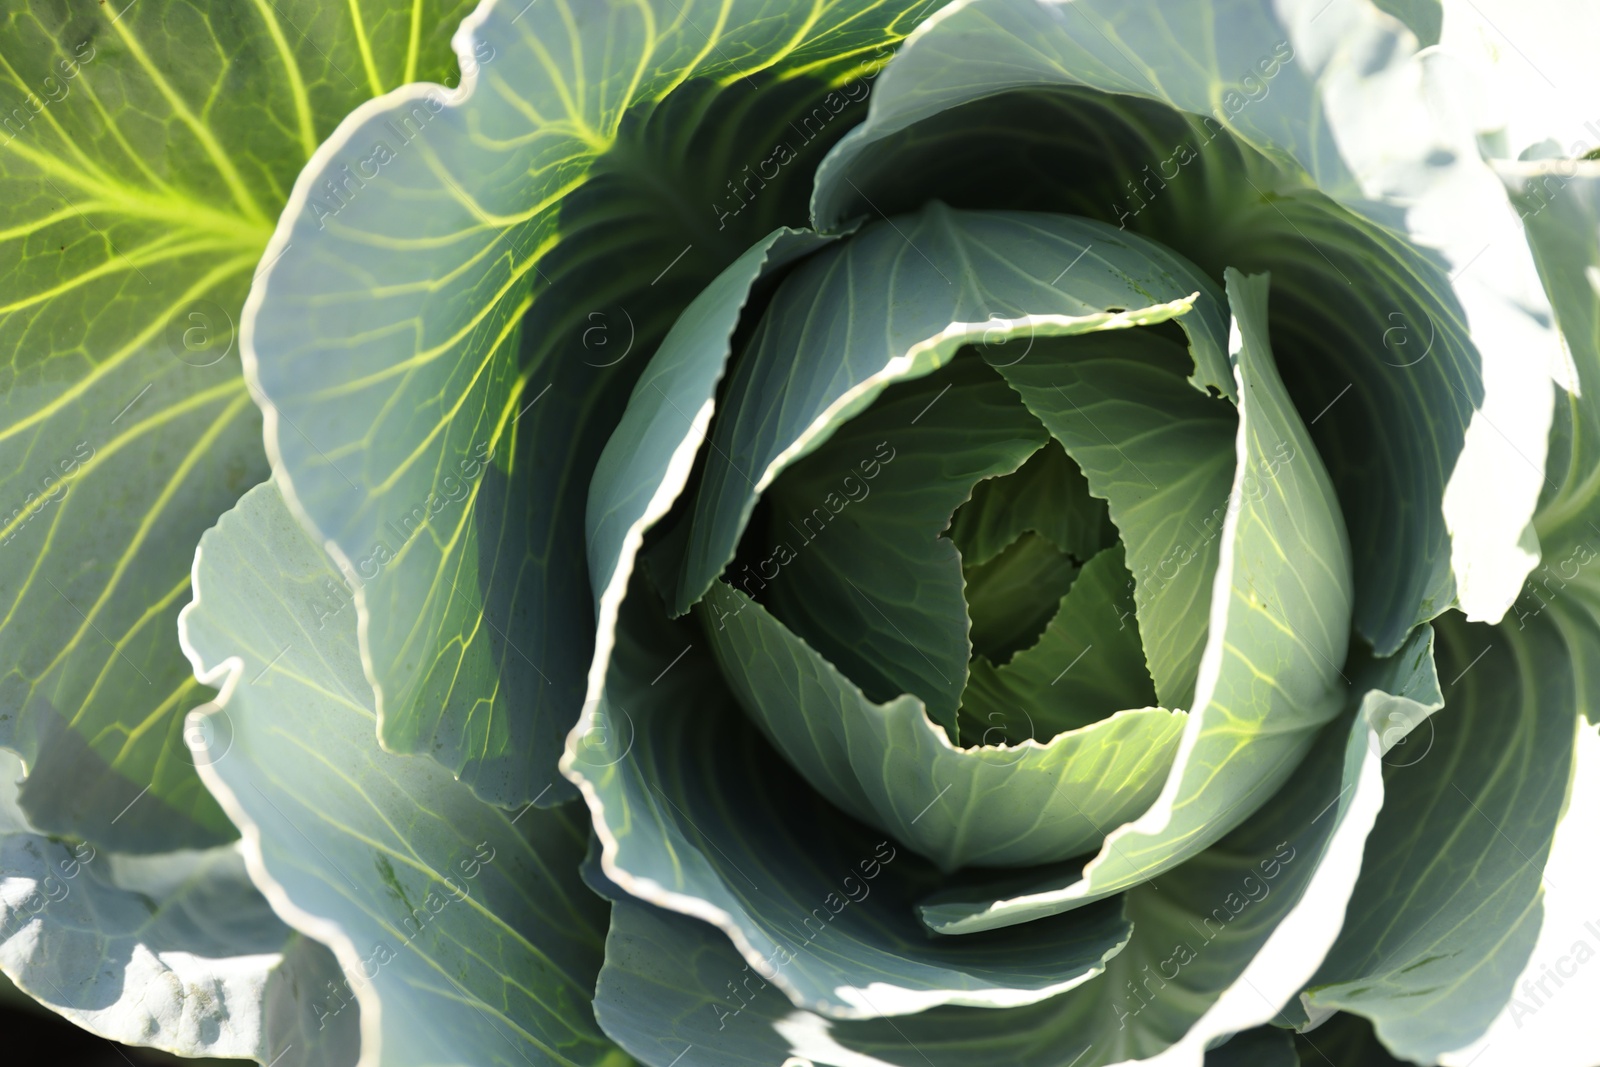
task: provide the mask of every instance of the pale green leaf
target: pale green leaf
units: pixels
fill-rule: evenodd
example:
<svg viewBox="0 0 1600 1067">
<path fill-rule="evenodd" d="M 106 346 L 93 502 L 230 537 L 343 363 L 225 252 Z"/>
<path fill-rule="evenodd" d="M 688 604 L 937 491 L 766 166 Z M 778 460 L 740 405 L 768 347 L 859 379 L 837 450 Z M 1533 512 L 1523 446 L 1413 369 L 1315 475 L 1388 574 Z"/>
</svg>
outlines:
<svg viewBox="0 0 1600 1067">
<path fill-rule="evenodd" d="M 0 751 L 0 869 L 6 874 L 0 892 L 0 968 L 19 988 L 79 1026 L 115 1042 L 156 1047 L 180 1055 L 272 1059 L 282 1054 L 284 1064 L 349 1067 L 356 1059 L 357 1022 L 354 1011 L 324 1027 L 316 1026 L 315 1004 L 323 982 L 340 976 L 329 951 L 284 926 L 249 880 L 237 845 L 135 857 L 43 835 L 30 826 L 15 800 L 22 767 L 18 758 Z"/>
<path fill-rule="evenodd" d="M 338 573 L 267 483 L 251 491 L 202 539 L 195 563 L 196 598 L 181 616 L 182 637 L 197 674 L 222 687 L 221 708 L 195 726 L 212 725 L 202 774 L 242 833 L 252 876 L 288 923 L 333 948 L 353 992 L 331 993 L 321 1006 L 333 1016 L 360 1005 L 362 1065 L 615 1064 L 618 1057 L 593 1023 L 588 1004 L 598 966 L 606 907 L 582 885 L 577 872 L 588 839 L 580 812 L 526 807 L 514 814 L 488 805 L 431 761 L 384 753 L 375 740 L 371 693 L 361 670 L 352 611 L 319 630 L 316 610 L 323 586 Z M 226 723 L 231 743 L 224 749 L 217 721 Z"/>
<path fill-rule="evenodd" d="M 1088 215 L 1153 236 L 1219 278 L 1225 267 L 1272 274 L 1277 294 L 1272 337 L 1286 383 L 1330 466 L 1360 559 L 1355 613 L 1360 631 L 1385 655 L 1398 648 L 1412 628 L 1458 601 L 1473 618 L 1497 619 L 1533 563 L 1527 527 L 1541 485 L 1552 373 L 1562 360 L 1515 241 L 1505 234 L 1503 198 L 1478 158 L 1472 134 L 1436 103 L 1466 95 L 1463 87 L 1433 75 L 1449 64 L 1421 54 L 1410 30 L 1365 0 L 1249 0 L 1181 6 L 1154 0 L 974 0 L 948 8 L 915 36 L 878 83 L 867 119 L 820 168 L 813 207 L 818 228 L 901 211 L 932 197 L 970 208 L 997 206 Z"/>
<path fill-rule="evenodd" d="M 376 696 L 381 742 L 392 751 L 429 754 L 492 802 L 553 804 L 573 794 L 553 773 L 562 740 L 582 705 L 596 624 L 585 542 L 586 497 L 597 460 L 651 354 L 696 293 L 781 222 L 803 222 L 805 185 L 819 156 L 845 129 L 868 84 L 841 81 L 882 64 L 924 0 L 830 0 L 801 8 L 782 0 L 641 0 L 635 3 L 484 2 L 455 38 L 467 72 L 460 92 L 413 86 L 351 116 L 319 150 L 287 204 L 241 329 L 246 372 L 261 390 L 268 447 L 291 506 L 356 586 L 363 656 Z"/>
<path fill-rule="evenodd" d="M 875 704 L 832 665 L 753 600 L 722 585 L 705 600 L 701 617 L 723 674 L 745 710 L 810 785 L 823 796 L 948 871 L 961 867 L 1021 867 L 1067 859 L 1098 847 L 1106 826 L 1115 826 L 1141 813 L 1158 794 L 1186 717 L 1161 708 L 1135 707 L 1041 741 L 957 749 L 918 699 L 907 695 Z"/>
<path fill-rule="evenodd" d="M 1171 772 L 1159 798 L 1138 820 L 1110 832 L 1104 848 L 1081 872 L 1054 873 L 1001 898 L 967 892 L 939 900 L 938 914 L 949 929 L 986 930 L 1061 911 L 1147 881 L 1207 848 L 1256 810 L 1295 771 L 1322 726 L 1340 709 L 1349 680 L 1340 669 L 1346 658 L 1351 590 L 1350 548 L 1328 476 L 1281 384 L 1266 339 L 1267 279 L 1228 273 L 1228 292 L 1234 316 L 1233 352 L 1240 396 L 1235 479 L 1222 532 L 1220 562 L 1211 602 L 1209 633 L 1195 698 Z"/>
<path fill-rule="evenodd" d="M 934 202 L 913 216 L 868 225 L 852 238 L 809 259 L 782 286 L 730 378 L 725 404 L 737 416 L 714 425 L 705 473 L 692 506 L 687 550 L 671 602 L 674 612 L 687 611 L 728 563 L 760 495 L 783 469 L 814 449 L 866 407 L 894 380 L 921 377 L 952 359 L 961 346 L 1013 339 L 1026 349 L 1031 339 L 1147 325 L 1177 317 L 1189 336 L 1199 382 L 1227 377 L 1221 300 L 1210 282 L 1161 246 L 1084 219 L 1005 212 L 962 212 Z"/>
<path fill-rule="evenodd" d="M 619 616 L 601 698 L 571 736 L 563 767 L 581 785 L 594 818 L 604 876 L 638 899 L 709 922 L 707 934 L 737 947 L 737 957 L 768 976 L 784 1000 L 839 1018 L 907 1015 L 945 1004 L 996 1006 L 1030 1003 L 1093 978 L 1126 941 L 1128 930 L 1116 901 L 1083 914 L 985 938 L 931 938 L 914 913 L 914 902 L 941 881 L 937 869 L 904 846 L 840 813 L 783 762 L 734 703 L 695 616 L 670 622 L 654 589 L 637 574 Z M 908 825 L 916 822 L 915 790 L 907 788 L 893 805 Z M 933 741 L 936 729 L 912 702 L 920 722 L 908 723 Z M 844 697 L 837 674 L 816 677 L 811 685 L 834 684 L 834 700 Z M 823 665 L 813 656 L 794 661 L 794 670 L 814 672 Z M 920 805 L 934 808 L 939 789 L 930 788 Z"/>
<path fill-rule="evenodd" d="M 1191 707 L 1207 635 L 1205 619 L 1216 576 L 1223 528 L 1233 503 L 1237 412 L 1231 403 L 1196 392 L 1184 380 L 1194 367 L 1181 345 L 1147 330 L 1040 343 L 1028 359 L 1013 363 L 1005 350 L 985 354 L 1083 471 L 1093 495 L 1106 500 L 1125 549 L 1127 570 L 1133 574 L 1139 633 L 1158 700 L 1171 707 Z M 1246 492 L 1257 491 L 1264 471 L 1249 470 L 1243 485 Z M 1266 457 L 1273 469 L 1290 457 Z"/>
</svg>

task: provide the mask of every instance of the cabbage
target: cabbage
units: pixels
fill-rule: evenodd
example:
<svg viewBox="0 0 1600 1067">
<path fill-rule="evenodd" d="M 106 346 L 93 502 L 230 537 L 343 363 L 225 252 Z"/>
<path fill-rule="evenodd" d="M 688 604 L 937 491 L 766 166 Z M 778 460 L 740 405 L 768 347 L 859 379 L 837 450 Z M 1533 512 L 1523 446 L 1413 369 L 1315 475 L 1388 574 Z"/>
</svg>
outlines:
<svg viewBox="0 0 1600 1067">
<path fill-rule="evenodd" d="M 5 797 L 0 797 L 0 966 L 23 992 L 114 1041 L 270 1063 L 1103 1067 L 1110 1064 L 1593 1064 L 1600 1052 L 1586 1022 L 1597 745 L 1589 665 L 1600 659 L 1600 407 L 1600 170 L 1589 10 L 1426 1 L 722 0 L 280 5 L 212 12 L 175 0 L 132 8 L 7 15 L 0 50 L 23 104 L 6 124 L 5 405 L 9 508 L 0 519 Z"/>
</svg>

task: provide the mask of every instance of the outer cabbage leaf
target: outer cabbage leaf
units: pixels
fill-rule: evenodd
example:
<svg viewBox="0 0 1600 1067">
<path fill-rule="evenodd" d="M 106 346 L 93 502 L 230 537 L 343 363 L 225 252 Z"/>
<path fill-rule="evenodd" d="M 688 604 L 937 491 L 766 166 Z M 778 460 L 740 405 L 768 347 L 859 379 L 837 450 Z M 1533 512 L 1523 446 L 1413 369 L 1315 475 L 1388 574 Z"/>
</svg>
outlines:
<svg viewBox="0 0 1600 1067">
<path fill-rule="evenodd" d="M 553 804 L 573 795 L 563 779 L 548 791 L 561 741 L 580 708 L 592 647 L 594 603 L 584 560 L 585 499 L 595 464 L 647 359 L 690 298 L 778 223 L 803 217 L 801 181 L 849 121 L 841 116 L 868 86 L 847 77 L 878 66 L 926 0 L 880 3 L 834 0 L 802 9 L 781 0 L 651 0 L 614 4 L 486 0 L 454 39 L 468 73 L 458 94 L 414 86 L 350 115 L 298 180 L 244 317 L 241 342 L 247 372 L 262 392 L 267 441 L 291 508 L 325 545 L 354 587 L 364 665 L 376 693 L 381 742 L 393 751 L 429 754 L 492 802 Z"/>
<path fill-rule="evenodd" d="M 649 1067 L 666 1067 L 690 1045 L 704 1062 L 721 1067 L 778 1063 L 787 1053 L 834 1067 L 962 1067 L 980 1056 L 1028 1067 L 1098 1067 L 1142 1055 L 1159 1064 L 1202 1067 L 1207 1045 L 1266 1022 L 1294 995 L 1335 935 L 1358 868 L 1364 841 L 1384 798 L 1380 763 L 1390 690 L 1362 688 L 1358 707 L 1325 728 L 1297 774 L 1245 824 L 1196 859 L 1127 895 L 1135 936 L 1100 978 L 1043 1002 L 1004 1010 L 946 1007 L 899 1019 L 836 1020 L 797 1009 L 751 970 L 717 930 L 610 889 L 617 902 L 595 1009 L 608 1033 Z M 1437 687 L 1421 636 L 1400 656 L 1357 682 L 1422 692 Z"/>
<path fill-rule="evenodd" d="M 339 118 L 368 96 L 417 77 L 444 78 L 455 66 L 440 28 L 460 16 L 457 0 L 424 0 L 401 7 L 383 0 L 331 5 L 299 0 L 219 6 L 180 0 L 143 0 L 139 3 L 11 5 L 0 20 L 0 357 L 0 706 L 0 744 L 21 753 L 30 771 L 19 801 L 33 824 L 44 831 L 88 837 L 122 851 L 158 851 L 224 842 L 235 832 L 197 777 L 182 735 L 184 713 L 210 695 L 195 683 L 171 638 L 198 536 L 244 491 L 267 474 L 258 420 L 238 371 L 235 329 L 247 288 L 295 174 Z"/>
<path fill-rule="evenodd" d="M 987 938 L 930 939 L 913 906 L 941 877 L 936 867 L 840 812 L 802 782 L 760 736 L 720 677 L 695 616 L 672 622 L 642 572 L 636 572 L 619 619 L 602 695 L 571 739 L 562 767 L 581 787 L 594 818 L 602 875 L 635 897 L 706 922 L 708 935 L 731 943 L 745 962 L 797 1004 L 839 1019 L 904 1015 L 947 1004 L 995 1006 L 1030 1003 L 1094 978 L 1127 941 L 1128 927 L 1116 902 L 1105 902 L 1085 914 Z"/>
<path fill-rule="evenodd" d="M 22 990 L 79 1026 L 115 1042 L 157 1047 L 179 1055 L 231 1057 L 344 1067 L 355 1062 L 356 1017 L 353 1012 L 325 1028 L 316 1025 L 315 1002 L 323 982 L 338 975 L 337 965 L 324 947 L 292 931 L 277 918 L 249 880 L 237 845 L 165 854 L 130 856 L 42 835 L 29 825 L 15 798 L 22 765 L 15 756 L 0 751 L 0 869 L 6 873 L 0 892 L 0 969 Z"/>
<path fill-rule="evenodd" d="M 1557 660 L 1559 667 L 1528 677 L 1542 710 L 1547 691 L 1557 692 L 1577 734 L 1571 785 L 1543 874 L 1543 919 L 1525 966 L 1509 983 L 1501 1007 L 1480 1039 L 1441 1058 L 1453 1067 L 1471 1062 L 1496 1067 L 1532 1060 L 1558 1067 L 1579 1067 L 1599 1057 L 1591 1008 L 1600 977 L 1588 963 L 1600 946 L 1593 906 L 1600 865 L 1593 843 L 1600 807 L 1595 788 L 1600 748 L 1593 725 L 1600 720 L 1600 682 L 1593 665 L 1600 660 L 1600 584 L 1594 573 L 1600 554 L 1600 507 L 1596 507 L 1596 487 L 1600 485 L 1600 418 L 1594 400 L 1600 385 L 1600 164 L 1546 159 L 1496 165 L 1521 222 L 1573 363 L 1574 388 L 1558 402 L 1551 448 L 1550 477 L 1536 521 L 1546 558 L 1522 590 L 1494 643 L 1514 647 L 1536 664 Z M 1552 62 L 1555 42 L 1540 42 L 1547 48 L 1539 57 L 1548 71 L 1574 84 L 1593 72 Z M 1547 842 L 1544 835 L 1532 833 L 1515 841 L 1536 862 Z M 1562 112 L 1553 110 L 1541 115 L 1520 112 L 1522 122 L 1552 123 Z M 1538 757 L 1543 774 L 1557 777 L 1555 751 Z"/>
<path fill-rule="evenodd" d="M 1568 658 L 1573 652 L 1547 620 L 1525 631 L 1468 625 L 1447 616 L 1438 625 L 1446 711 L 1427 720 L 1385 770 L 1386 805 L 1369 840 L 1346 926 L 1302 997 L 1309 1012 L 1325 1016 L 1338 1009 L 1368 1017 L 1384 1045 L 1403 1059 L 1432 1062 L 1479 1037 L 1506 1000 L 1538 934 L 1542 913 L 1540 883 L 1551 841 L 1572 777 L 1574 696 Z"/>
<path fill-rule="evenodd" d="M 614 1065 L 623 1061 L 594 1025 L 588 1003 L 600 958 L 605 906 L 580 883 L 578 872 L 588 837 L 578 812 L 527 807 L 513 814 L 486 804 L 432 762 L 385 753 L 375 743 L 372 701 L 356 648 L 354 613 L 346 608 L 333 625 L 317 630 L 320 589 L 338 573 L 267 483 L 252 490 L 202 539 L 195 561 L 196 598 L 180 617 L 182 638 L 198 675 L 221 686 L 220 709 L 194 723 L 211 738 L 202 774 L 242 832 L 250 875 L 287 923 L 330 946 L 345 970 L 348 991 L 331 991 L 319 1011 L 334 1016 L 359 1005 L 362 1065 L 520 1064 Z"/>
</svg>

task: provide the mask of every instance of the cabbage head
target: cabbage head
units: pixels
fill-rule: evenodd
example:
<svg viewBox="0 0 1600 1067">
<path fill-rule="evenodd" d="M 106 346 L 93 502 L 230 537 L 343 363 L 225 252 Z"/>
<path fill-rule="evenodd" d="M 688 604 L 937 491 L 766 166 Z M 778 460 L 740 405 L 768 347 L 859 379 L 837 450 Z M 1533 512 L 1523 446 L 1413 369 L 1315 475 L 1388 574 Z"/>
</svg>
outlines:
<svg viewBox="0 0 1600 1067">
<path fill-rule="evenodd" d="M 278 1066 L 1027 1067 L 1595 1063 L 1600 813 L 1600 74 L 1600 14 L 1567 0 L 566 0 L 111 3 L 93 11 L 37 0 L 0 17 L 2 71 L 21 103 L 0 121 L 4 491 L 0 571 L 0 967 L 21 992 L 112 1041 Z"/>
</svg>

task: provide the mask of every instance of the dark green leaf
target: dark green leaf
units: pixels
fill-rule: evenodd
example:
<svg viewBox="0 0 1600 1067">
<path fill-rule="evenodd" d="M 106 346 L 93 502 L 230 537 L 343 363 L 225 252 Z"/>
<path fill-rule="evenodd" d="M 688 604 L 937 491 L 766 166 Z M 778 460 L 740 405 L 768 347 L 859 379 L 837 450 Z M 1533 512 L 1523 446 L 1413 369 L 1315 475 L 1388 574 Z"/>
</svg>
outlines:
<svg viewBox="0 0 1600 1067">
<path fill-rule="evenodd" d="M 543 1 L 482 6 L 457 40 L 471 59 L 465 91 L 450 96 L 417 86 L 355 116 L 321 147 L 285 211 L 243 328 L 245 362 L 262 395 L 268 445 L 291 505 L 357 587 L 361 637 L 385 747 L 433 757 L 491 802 L 552 804 L 573 795 L 554 770 L 562 739 L 579 713 L 595 635 L 594 592 L 585 567 L 585 514 L 591 474 L 650 356 L 691 298 L 781 222 L 801 222 L 808 174 L 871 86 L 847 78 L 879 67 L 927 0 L 831 0 L 801 9 L 783 0 L 641 0 L 637 3 Z"/>
</svg>

